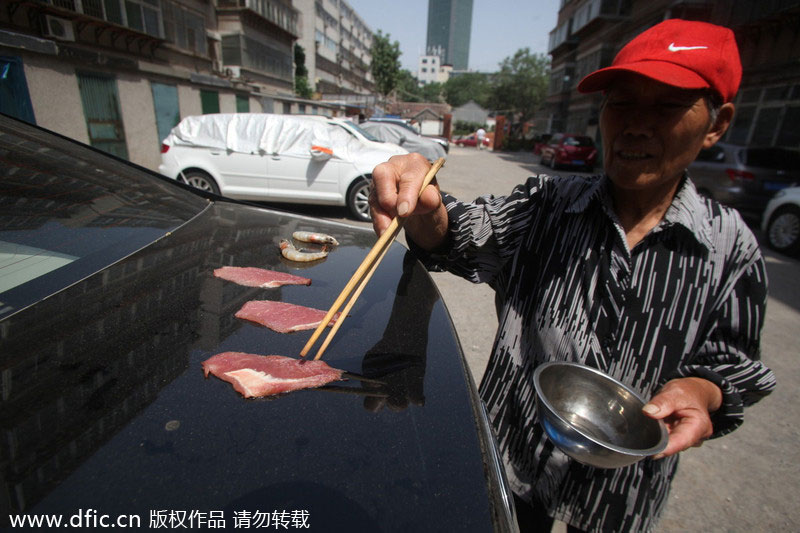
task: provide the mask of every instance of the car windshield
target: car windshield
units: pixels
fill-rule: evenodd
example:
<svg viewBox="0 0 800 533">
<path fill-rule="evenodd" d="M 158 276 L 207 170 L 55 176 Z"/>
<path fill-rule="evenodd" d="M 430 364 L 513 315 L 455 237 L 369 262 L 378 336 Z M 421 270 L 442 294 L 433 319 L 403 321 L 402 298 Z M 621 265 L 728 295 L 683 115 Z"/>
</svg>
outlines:
<svg viewBox="0 0 800 533">
<path fill-rule="evenodd" d="M 414 133 L 418 135 L 420 133 L 415 129 L 411 126 L 411 125 L 403 121 L 385 120 L 380 121 L 382 122 L 395 125 L 401 127 Z"/>
<path fill-rule="evenodd" d="M 594 146 L 593 140 L 589 137 L 581 136 L 570 136 L 565 139 L 564 142 L 565 145 L 585 147 L 590 147 Z"/>
<path fill-rule="evenodd" d="M 175 229 L 204 209 L 208 203 L 205 199 L 131 166 L 96 153 L 87 147 L 62 139 L 23 133 L 16 121 L 0 116 L 0 206 L 0 319 L 20 310 L 118 261 Z"/>
<path fill-rule="evenodd" d="M 368 140 L 375 142 L 383 142 L 368 132 L 364 130 L 351 121 L 345 121 L 344 123 L 350 128 L 358 132 Z"/>
<path fill-rule="evenodd" d="M 775 170 L 789 170 L 796 171 L 800 166 L 800 151 L 775 147 L 769 148 L 748 148 L 746 151 L 746 165 L 750 166 Z"/>
</svg>

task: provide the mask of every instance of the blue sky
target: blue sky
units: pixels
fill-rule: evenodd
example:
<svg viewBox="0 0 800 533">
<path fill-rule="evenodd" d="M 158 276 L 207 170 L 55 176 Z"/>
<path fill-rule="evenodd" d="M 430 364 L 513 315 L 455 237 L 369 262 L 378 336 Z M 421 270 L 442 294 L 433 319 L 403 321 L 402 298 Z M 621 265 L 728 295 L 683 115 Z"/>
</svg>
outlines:
<svg viewBox="0 0 800 533">
<path fill-rule="evenodd" d="M 474 0 L 469 61 L 470 69 L 485 72 L 497 71 L 499 62 L 512 55 L 520 48 L 527 47 L 533 52 L 546 54 L 550 31 L 556 26 L 559 0 Z M 427 14 L 428 0 L 347 0 L 348 4 L 359 14 L 373 32 L 381 31 L 390 34 L 391 40 L 400 42 L 402 67 L 416 73 L 418 57 L 424 50 L 426 42 Z"/>
</svg>

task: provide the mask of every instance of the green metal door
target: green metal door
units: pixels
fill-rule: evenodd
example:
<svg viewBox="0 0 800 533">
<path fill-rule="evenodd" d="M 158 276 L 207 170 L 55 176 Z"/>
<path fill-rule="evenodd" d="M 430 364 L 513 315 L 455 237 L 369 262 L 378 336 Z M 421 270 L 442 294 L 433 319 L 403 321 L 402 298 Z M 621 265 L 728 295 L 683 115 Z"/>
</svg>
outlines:
<svg viewBox="0 0 800 533">
<path fill-rule="evenodd" d="M 121 116 L 116 82 L 114 78 L 96 74 L 78 73 L 79 87 L 91 145 L 97 148 L 122 158 L 128 159 L 123 126 Z"/>
<path fill-rule="evenodd" d="M 35 125 L 35 120 L 21 58 L 17 57 L 0 56 L 0 112 L 7 114 Z"/>
<path fill-rule="evenodd" d="M 165 139 L 170 132 L 180 121 L 180 117 L 177 86 L 151 82 L 151 87 L 154 104 L 159 145 Z"/>
<path fill-rule="evenodd" d="M 201 102 L 201 106 L 202 114 L 212 114 L 220 112 L 219 98 L 219 94 L 217 91 L 205 90 L 200 90 Z"/>
</svg>

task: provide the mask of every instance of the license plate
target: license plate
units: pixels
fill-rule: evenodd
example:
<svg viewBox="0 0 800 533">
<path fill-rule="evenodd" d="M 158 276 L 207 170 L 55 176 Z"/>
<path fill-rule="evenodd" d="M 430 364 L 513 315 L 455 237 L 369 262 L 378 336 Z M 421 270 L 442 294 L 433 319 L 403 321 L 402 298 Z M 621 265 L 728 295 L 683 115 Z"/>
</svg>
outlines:
<svg viewBox="0 0 800 533">
<path fill-rule="evenodd" d="M 582 160 L 572 160 L 572 164 L 575 165 L 583 165 L 584 163 L 584 161 Z"/>
<path fill-rule="evenodd" d="M 781 190 L 789 186 L 789 184 L 784 182 L 779 182 L 765 181 L 763 184 L 765 190 L 770 191 L 776 191 Z"/>
</svg>

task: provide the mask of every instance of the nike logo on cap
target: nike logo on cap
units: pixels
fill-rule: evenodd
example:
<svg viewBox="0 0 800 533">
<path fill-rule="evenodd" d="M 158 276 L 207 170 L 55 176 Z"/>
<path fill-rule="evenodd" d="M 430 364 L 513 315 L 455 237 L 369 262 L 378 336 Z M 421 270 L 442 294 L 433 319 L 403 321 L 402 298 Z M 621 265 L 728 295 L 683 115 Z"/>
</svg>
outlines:
<svg viewBox="0 0 800 533">
<path fill-rule="evenodd" d="M 668 50 L 672 52 L 691 50 L 707 49 L 707 46 L 676 46 L 674 42 L 668 46 Z"/>
</svg>

